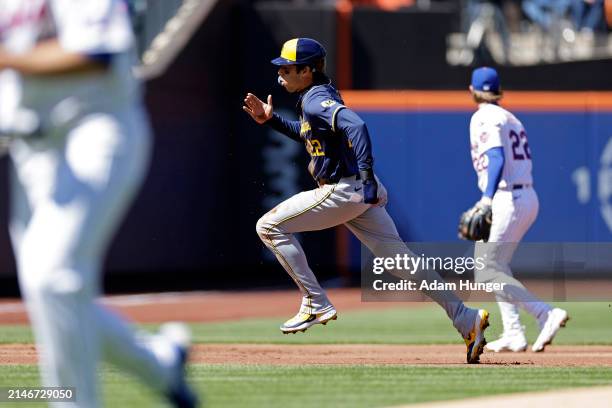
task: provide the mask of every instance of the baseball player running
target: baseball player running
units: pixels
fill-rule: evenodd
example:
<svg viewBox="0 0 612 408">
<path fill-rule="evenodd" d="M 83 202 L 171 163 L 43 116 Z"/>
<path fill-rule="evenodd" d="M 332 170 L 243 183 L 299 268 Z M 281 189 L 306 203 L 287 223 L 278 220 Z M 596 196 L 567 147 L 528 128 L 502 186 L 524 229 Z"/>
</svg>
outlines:
<svg viewBox="0 0 612 408">
<path fill-rule="evenodd" d="M 16 257 L 19 279 L 40 354 L 40 366 L 44 386 L 74 387 L 76 402 L 51 404 L 64 407 L 98 407 L 100 403 L 96 379 L 98 362 L 102 358 L 135 375 L 178 407 L 196 407 L 196 398 L 185 383 L 184 373 L 190 334 L 179 324 L 166 324 L 158 335 L 137 337 L 120 318 L 94 302 L 100 291 L 100 276 L 103 257 L 111 238 L 143 180 L 150 157 L 150 135 L 138 85 L 131 74 L 133 40 L 126 5 L 121 0 L 0 0 L 0 103 L 2 107 L 0 127 L 5 136 L 14 138 L 10 146 L 12 162 L 10 231 Z"/>
<path fill-rule="evenodd" d="M 522 124 L 513 114 L 499 106 L 502 95 L 498 74 L 494 69 L 487 67 L 474 69 L 469 89 L 479 109 L 471 117 L 470 128 L 471 158 L 478 177 L 478 184 L 483 196 L 467 214 L 486 214 L 491 227 L 487 243 L 476 244 L 477 257 L 488 254 L 487 268 L 475 276 L 479 280 L 502 280 L 507 283 L 503 291 L 496 294 L 503 321 L 503 333 L 499 339 L 486 345 L 486 349 L 494 352 L 507 351 L 526 351 L 527 343 L 519 317 L 518 306 L 522 308 L 537 319 L 541 331 L 531 350 L 536 352 L 543 351 L 546 345 L 550 344 L 559 329 L 564 326 L 569 317 L 565 310 L 553 308 L 530 293 L 520 282 L 513 278 L 509 265 L 516 247 L 536 218 L 539 206 L 538 198 L 533 186 L 532 171 L 532 157 L 526 133 Z M 487 231 L 481 236 L 463 235 L 467 238 L 487 240 Z"/>
<path fill-rule="evenodd" d="M 311 158 L 308 168 L 318 187 L 298 194 L 281 203 L 262 217 L 257 224 L 257 233 L 296 283 L 303 295 L 299 312 L 280 327 L 282 333 L 294 333 L 305 330 L 316 324 L 323 324 L 336 319 L 337 313 L 309 266 L 303 250 L 294 233 L 320 230 L 344 224 L 378 257 L 392 257 L 399 253 L 411 253 L 398 235 L 394 223 L 384 208 L 386 201 L 386 190 L 374 174 L 372 149 L 368 129 L 360 117 L 344 105 L 339 93 L 332 85 L 324 70 L 326 53 L 322 45 L 313 39 L 298 38 L 287 41 L 283 46 L 280 57 L 271 61 L 278 66 L 278 82 L 289 92 L 299 94 L 297 110 L 300 121 L 289 121 L 274 113 L 271 94 L 265 103 L 249 92 L 245 98 L 243 109 L 259 124 L 265 124 L 304 145 Z M 488 311 L 467 308 L 451 291 L 427 291 L 428 295 L 444 308 L 449 317 L 466 342 L 468 363 L 477 363 L 486 341 L 483 333 L 488 324 Z M 442 281 L 441 277 L 435 276 L 438 281 Z"/>
</svg>

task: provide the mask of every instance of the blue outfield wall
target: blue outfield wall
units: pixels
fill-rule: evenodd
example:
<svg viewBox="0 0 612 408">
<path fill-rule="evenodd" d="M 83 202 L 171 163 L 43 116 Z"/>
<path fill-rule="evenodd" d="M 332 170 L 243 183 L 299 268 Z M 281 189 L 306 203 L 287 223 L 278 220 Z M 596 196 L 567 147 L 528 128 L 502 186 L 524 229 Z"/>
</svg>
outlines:
<svg viewBox="0 0 612 408">
<path fill-rule="evenodd" d="M 457 241 L 457 226 L 459 215 L 480 198 L 471 162 L 468 125 L 472 112 L 383 112 L 359 111 L 368 126 L 373 139 L 376 171 L 389 191 L 390 201 L 387 207 L 405 241 Z M 612 112 L 524 112 L 515 112 L 525 125 L 534 163 L 534 184 L 540 200 L 540 210 L 538 218 L 524 240 L 535 242 L 566 242 L 612 241 Z"/>
</svg>

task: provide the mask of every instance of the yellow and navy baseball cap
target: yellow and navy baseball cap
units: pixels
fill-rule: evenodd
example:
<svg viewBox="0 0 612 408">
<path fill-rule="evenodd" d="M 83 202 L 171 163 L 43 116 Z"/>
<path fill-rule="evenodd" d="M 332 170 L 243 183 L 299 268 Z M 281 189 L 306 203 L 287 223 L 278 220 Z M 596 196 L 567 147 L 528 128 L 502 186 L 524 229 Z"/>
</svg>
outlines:
<svg viewBox="0 0 612 408">
<path fill-rule="evenodd" d="M 480 91 L 498 93 L 500 92 L 500 83 L 499 76 L 497 72 L 494 68 L 486 67 L 481 67 L 474 70 L 472 74 L 471 83 L 472 87 L 476 90 Z"/>
<path fill-rule="evenodd" d="M 313 39 L 307 38 L 297 38 L 286 41 L 282 48 L 280 57 L 273 59 L 272 64 L 280 66 L 287 65 L 306 64 L 326 56 L 326 52 L 324 48 L 320 43 Z"/>
</svg>

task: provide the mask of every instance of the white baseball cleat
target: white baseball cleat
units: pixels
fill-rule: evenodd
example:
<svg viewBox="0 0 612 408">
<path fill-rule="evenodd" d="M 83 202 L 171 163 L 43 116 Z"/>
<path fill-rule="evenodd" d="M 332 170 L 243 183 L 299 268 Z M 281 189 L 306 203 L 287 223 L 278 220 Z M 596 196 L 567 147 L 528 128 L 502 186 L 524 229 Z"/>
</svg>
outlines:
<svg viewBox="0 0 612 408">
<path fill-rule="evenodd" d="M 336 310 L 332 308 L 332 309 L 326 312 L 317 314 L 312 314 L 301 311 L 295 316 L 284 323 L 279 329 L 285 334 L 300 332 L 304 332 L 310 327 L 316 324 L 321 324 L 325 325 L 329 321 L 338 319 Z"/>
<path fill-rule="evenodd" d="M 486 344 L 485 349 L 486 351 L 495 352 L 524 352 L 527 348 L 527 341 L 524 332 L 521 330 L 514 330 L 510 332 L 505 332 L 501 335 L 499 339 Z"/>
<path fill-rule="evenodd" d="M 548 317 L 537 339 L 532 347 L 532 351 L 537 352 L 543 351 L 546 345 L 550 344 L 558 331 L 561 327 L 565 327 L 566 323 L 570 318 L 565 310 L 559 308 L 555 308 L 548 313 Z"/>
</svg>

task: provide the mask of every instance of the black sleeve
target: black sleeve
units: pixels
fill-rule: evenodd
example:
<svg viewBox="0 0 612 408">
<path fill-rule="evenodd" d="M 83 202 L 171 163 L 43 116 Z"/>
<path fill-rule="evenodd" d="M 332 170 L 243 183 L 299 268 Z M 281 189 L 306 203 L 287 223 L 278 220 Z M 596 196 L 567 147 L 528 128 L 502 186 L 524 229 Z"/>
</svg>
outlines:
<svg viewBox="0 0 612 408">
<path fill-rule="evenodd" d="M 294 140 L 300 142 L 304 142 L 300 136 L 300 130 L 301 126 L 299 121 L 291 121 L 286 119 L 275 113 L 274 112 L 272 118 L 265 122 L 265 123 L 273 129 L 279 132 L 284 134 Z"/>
</svg>

